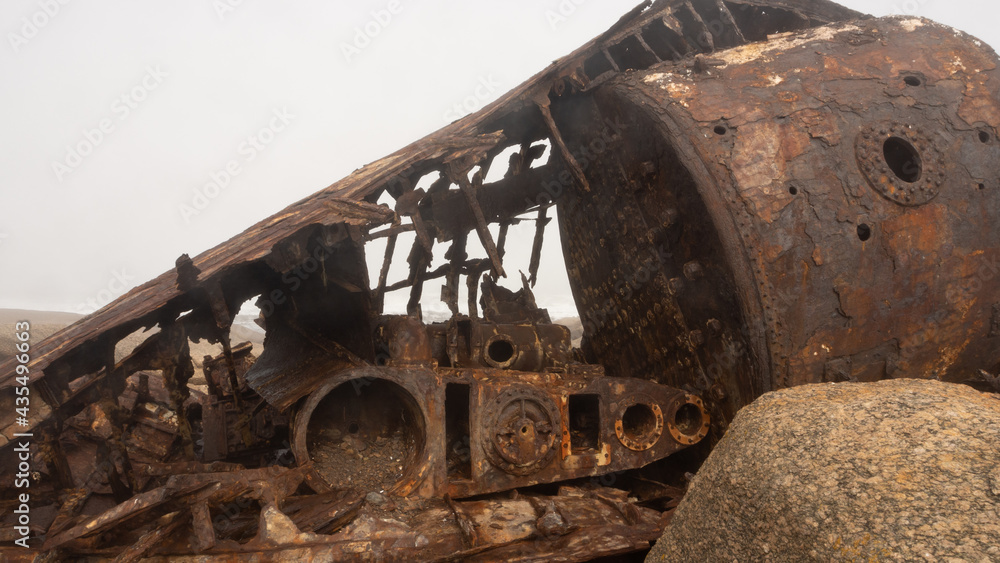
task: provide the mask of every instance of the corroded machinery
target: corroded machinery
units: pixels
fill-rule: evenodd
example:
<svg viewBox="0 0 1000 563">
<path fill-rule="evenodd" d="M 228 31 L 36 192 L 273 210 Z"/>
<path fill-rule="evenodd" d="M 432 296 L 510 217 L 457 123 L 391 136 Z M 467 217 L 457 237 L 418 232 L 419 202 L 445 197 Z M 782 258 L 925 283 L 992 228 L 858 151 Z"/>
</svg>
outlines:
<svg viewBox="0 0 1000 563">
<path fill-rule="evenodd" d="M 872 380 L 903 375 L 991 386 L 1000 370 L 999 199 L 1000 181 L 1000 79 L 994 52 L 964 34 L 915 18 L 871 19 L 828 2 L 737 0 L 671 0 L 642 4 L 602 35 L 479 112 L 364 168 L 196 258 L 180 257 L 176 268 L 33 348 L 29 389 L 39 401 L 26 428 L 14 424 L 14 362 L 0 366 L 3 464 L 11 464 L 14 432 L 35 432 L 33 544 L 47 556 L 251 560 L 266 551 L 271 559 L 496 560 L 578 560 L 641 551 L 658 536 L 683 492 L 684 473 L 695 470 L 739 408 L 771 389 L 812 382 Z M 535 302 L 532 286 L 553 269 L 541 259 L 548 229 L 557 230 L 583 331 L 580 345 Z M 247 300 L 257 303 L 266 337 L 263 353 L 229 339 L 237 312 Z M 204 339 L 222 346 L 196 385 L 189 342 Z M 155 329 L 138 348 L 116 358 L 115 344 L 141 329 Z M 432 286 L 449 313 L 435 322 L 425 312 Z M 532 225 L 534 236 L 518 249 L 513 230 Z M 403 293 L 406 311 L 387 311 L 387 301 Z M 518 256 L 525 258 L 520 281 L 509 287 Z M 4 475 L 5 500 L 15 491 Z"/>
<path fill-rule="evenodd" d="M 583 344 L 588 358 L 599 358 L 612 375 L 630 375 L 679 386 L 689 383 L 691 370 L 700 375 L 695 384 L 712 406 L 715 422 L 722 426 L 738 408 L 767 390 L 806 383 L 876 380 L 889 377 L 927 377 L 988 387 L 1000 366 L 996 338 L 1000 333 L 1000 246 L 995 219 L 1000 189 L 996 54 L 956 31 L 918 18 L 853 21 L 728 49 L 683 65 L 658 66 L 615 79 L 586 100 L 561 107 L 561 132 L 572 146 L 592 139 L 591 124 L 613 121 L 629 132 L 586 171 L 591 190 L 568 190 L 559 208 L 563 244 L 579 309 L 594 329 Z M 645 284 L 628 283 L 644 256 L 666 256 L 656 278 Z"/>
</svg>

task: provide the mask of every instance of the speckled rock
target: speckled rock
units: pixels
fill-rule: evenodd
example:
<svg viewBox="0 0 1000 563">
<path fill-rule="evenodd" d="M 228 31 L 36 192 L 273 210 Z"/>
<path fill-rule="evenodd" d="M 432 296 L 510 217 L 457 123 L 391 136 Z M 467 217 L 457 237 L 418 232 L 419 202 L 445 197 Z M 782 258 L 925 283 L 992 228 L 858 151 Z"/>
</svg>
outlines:
<svg viewBox="0 0 1000 563">
<path fill-rule="evenodd" d="M 695 477 L 671 524 L 645 561 L 894 561 L 977 562 L 1000 561 L 1000 398 L 964 386 L 924 380 L 891 380 L 874 383 L 847 383 L 803 386 L 765 395 L 739 413 L 727 433 Z"/>
</svg>

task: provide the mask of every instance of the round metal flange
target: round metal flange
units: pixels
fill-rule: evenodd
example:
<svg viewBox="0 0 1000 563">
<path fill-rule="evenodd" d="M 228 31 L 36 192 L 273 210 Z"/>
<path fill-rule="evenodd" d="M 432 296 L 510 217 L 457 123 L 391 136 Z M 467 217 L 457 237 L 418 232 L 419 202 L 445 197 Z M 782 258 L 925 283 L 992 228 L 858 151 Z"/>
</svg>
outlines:
<svg viewBox="0 0 1000 563">
<path fill-rule="evenodd" d="M 710 428 L 710 417 L 701 399 L 694 395 L 686 394 L 680 400 L 675 402 L 667 418 L 667 428 L 676 442 L 689 446 L 697 443 L 707 436 Z"/>
<path fill-rule="evenodd" d="M 510 336 L 503 334 L 496 334 L 487 340 L 482 349 L 482 356 L 486 363 L 491 366 L 500 369 L 506 369 L 513 365 L 519 354 L 518 347 Z"/>
<path fill-rule="evenodd" d="M 653 447 L 659 440 L 663 432 L 664 424 L 664 418 L 660 405 L 647 399 L 630 398 L 619 403 L 621 405 L 615 417 L 615 430 L 617 438 L 625 447 L 638 452 L 645 451 Z"/>
<path fill-rule="evenodd" d="M 930 202 L 939 194 L 944 178 L 944 156 L 932 139 L 914 126 L 896 122 L 882 122 L 865 126 L 858 135 L 855 145 L 857 161 L 862 173 L 872 188 L 888 200 L 903 206 L 918 206 Z"/>
<path fill-rule="evenodd" d="M 332 378 L 310 394 L 296 414 L 292 426 L 292 450 L 299 466 L 311 465 L 310 488 L 327 491 L 344 486 L 370 491 L 385 490 L 404 496 L 409 494 L 421 483 L 420 472 L 430 461 L 430 451 L 426 447 L 428 414 L 420 398 L 423 394 L 414 382 L 434 375 L 428 370 L 402 370 L 370 367 L 346 371 Z"/>
<path fill-rule="evenodd" d="M 537 472 L 551 462 L 557 451 L 555 444 L 560 421 L 558 408 L 553 400 L 541 391 L 523 385 L 507 389 L 488 402 L 484 412 L 482 433 L 483 439 L 482 447 L 488 459 L 496 466 L 508 473 L 521 476 Z"/>
</svg>

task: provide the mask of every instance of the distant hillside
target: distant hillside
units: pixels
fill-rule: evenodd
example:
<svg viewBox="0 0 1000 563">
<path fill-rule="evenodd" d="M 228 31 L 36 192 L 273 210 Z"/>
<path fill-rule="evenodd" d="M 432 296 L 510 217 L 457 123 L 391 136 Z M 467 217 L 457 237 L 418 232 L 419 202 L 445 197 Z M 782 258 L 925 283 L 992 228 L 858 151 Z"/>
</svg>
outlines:
<svg viewBox="0 0 1000 563">
<path fill-rule="evenodd" d="M 5 361 L 16 353 L 15 325 L 19 322 L 26 321 L 30 323 L 30 343 L 35 344 L 83 317 L 79 314 L 63 312 L 35 311 L 11 309 L 0 309 L 0 362 Z"/>
<path fill-rule="evenodd" d="M 82 318 L 79 314 L 62 312 L 4 309 L 0 309 L 0 363 L 15 355 L 16 348 L 15 329 L 16 323 L 27 320 L 30 324 L 30 344 L 38 344 L 48 337 Z M 248 327 L 248 323 L 240 322 L 231 328 L 231 340 L 234 345 L 248 341 L 253 344 L 253 353 L 258 356 L 263 350 L 264 333 L 260 329 Z M 217 355 L 222 353 L 221 346 L 203 342 L 191 344 L 191 355 L 194 363 L 199 372 L 195 376 L 195 383 L 201 377 L 200 370 L 205 355 Z M 132 333 L 116 346 L 116 359 L 121 360 L 147 338 L 156 332 L 155 327 L 152 331 Z"/>
<path fill-rule="evenodd" d="M 76 313 L 7 309 L 0 309 L 0 363 L 6 360 L 15 354 L 15 323 L 27 320 L 31 325 L 31 344 L 37 344 L 58 331 L 84 317 Z M 248 341 L 252 343 L 254 355 L 259 356 L 263 349 L 264 333 L 252 321 L 252 317 L 239 316 L 231 329 L 231 338 L 234 345 Z M 204 356 L 209 355 L 214 356 L 222 353 L 221 346 L 203 342 L 191 344 L 191 355 L 196 367 L 200 371 Z M 120 360 L 157 330 L 146 332 L 137 332 L 125 338 L 116 348 L 116 359 Z M 568 317 L 553 321 L 570 329 L 574 346 L 579 347 L 583 331 L 582 323 L 578 317 Z M 201 377 L 200 373 L 195 376 L 196 384 Z"/>
<path fill-rule="evenodd" d="M 583 331 L 583 327 L 582 322 L 579 317 L 568 317 L 555 320 L 552 323 L 565 326 L 570 329 L 572 341 L 574 347 L 580 347 L 582 341 Z"/>
</svg>

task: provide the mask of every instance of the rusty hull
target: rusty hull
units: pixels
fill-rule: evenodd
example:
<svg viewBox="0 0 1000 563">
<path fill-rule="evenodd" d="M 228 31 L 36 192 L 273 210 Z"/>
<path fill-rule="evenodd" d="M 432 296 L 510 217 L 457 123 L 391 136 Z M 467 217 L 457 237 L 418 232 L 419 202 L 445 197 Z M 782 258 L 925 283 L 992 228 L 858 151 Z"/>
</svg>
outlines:
<svg viewBox="0 0 1000 563">
<path fill-rule="evenodd" d="M 1000 138 L 1000 84 L 995 53 L 968 36 L 918 18 L 872 19 L 823 0 L 663 0 L 641 4 L 605 33 L 488 106 L 308 197 L 200 256 L 178 258 L 177 267 L 41 343 L 32 343 L 29 426 L 14 424 L 15 363 L 0 365 L 0 465 L 13 468 L 13 433 L 34 431 L 32 551 L 14 549 L 4 523 L 0 555 L 8 560 L 223 561 L 296 560 L 579 561 L 644 551 L 661 533 L 693 473 L 740 408 L 769 390 L 802 383 L 922 376 L 989 387 L 1000 372 L 1000 243 Z M 531 288 L 555 266 L 541 263 L 541 249 L 557 235 L 584 331 L 577 349 L 567 327 L 554 324 Z M 267 335 L 263 351 L 229 340 L 237 310 L 254 299 Z M 507 231 L 518 223 L 535 227 L 527 270 L 515 278 Z M 219 343 L 224 353 L 204 360 L 202 386 L 190 353 L 190 341 Z M 157 329 L 125 358 L 115 358 L 115 344 L 140 328 Z M 423 304 L 438 296 L 452 314 L 446 319 L 425 319 Z M 12 476 L 0 475 L 0 504 L 15 507 Z M 406 314 L 387 314 L 386 295 L 407 295 Z M 407 263 L 406 277 L 392 279 L 392 263 Z M 503 179 L 487 183 L 489 169 L 503 169 Z"/>
<path fill-rule="evenodd" d="M 601 358 L 611 374 L 644 377 L 679 387 L 693 370 L 702 374 L 695 386 L 709 401 L 719 431 L 731 413 L 766 390 L 808 383 L 875 380 L 902 375 L 981 385 L 979 369 L 995 374 L 1000 367 L 995 329 L 1000 291 L 1000 250 L 997 223 L 1000 153 L 997 57 L 990 49 L 955 30 L 920 19 L 888 19 L 844 23 L 719 52 L 703 64 L 664 65 L 618 78 L 595 95 L 591 124 L 613 121 L 634 133 L 608 145 L 607 155 L 590 177 L 592 192 L 571 196 L 560 216 L 572 282 L 582 314 L 610 300 L 617 314 L 589 318 L 595 329 L 583 342 L 588 358 Z M 636 261 L 605 275 L 598 261 L 638 250 Z M 646 259 L 658 266 L 648 284 L 622 284 Z M 612 291 L 623 286 L 631 293 L 623 299 Z M 583 124 L 578 139 L 589 139 L 588 125 Z M 676 367 L 664 373 L 663 360 Z M 691 346 L 669 346 L 683 340 Z"/>
</svg>

